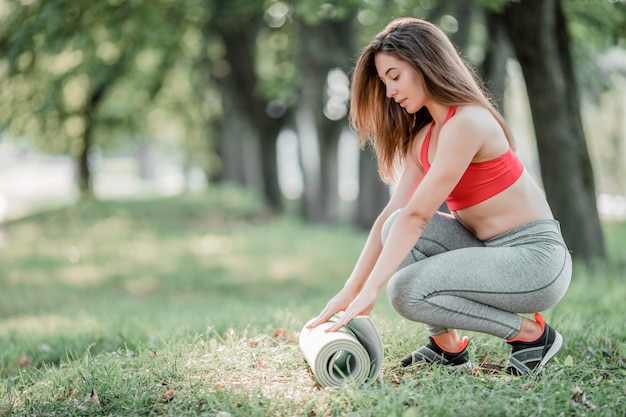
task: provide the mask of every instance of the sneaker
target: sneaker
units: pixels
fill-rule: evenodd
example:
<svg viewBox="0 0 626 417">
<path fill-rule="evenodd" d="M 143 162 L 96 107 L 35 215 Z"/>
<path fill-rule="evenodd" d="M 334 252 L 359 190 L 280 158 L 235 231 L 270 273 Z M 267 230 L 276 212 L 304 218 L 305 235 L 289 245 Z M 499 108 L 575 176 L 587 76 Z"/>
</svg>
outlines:
<svg viewBox="0 0 626 417">
<path fill-rule="evenodd" d="M 440 348 L 432 337 L 429 337 L 429 343 L 424 346 L 401 360 L 401 366 L 406 367 L 412 364 L 420 363 L 433 364 L 439 364 L 447 366 L 451 369 L 467 368 L 471 368 L 472 364 L 467 353 L 468 338 L 465 336 L 461 342 L 462 349 L 460 352 L 454 353 L 447 352 Z"/>
<path fill-rule="evenodd" d="M 555 330 L 546 324 L 542 316 L 537 313 L 534 319 L 543 327 L 543 333 L 540 338 L 533 342 L 513 339 L 506 342 L 513 347 L 511 353 L 506 370 L 508 374 L 519 376 L 524 375 L 533 375 L 539 373 L 550 359 L 552 359 L 561 348 L 563 341 L 562 336 Z"/>
</svg>

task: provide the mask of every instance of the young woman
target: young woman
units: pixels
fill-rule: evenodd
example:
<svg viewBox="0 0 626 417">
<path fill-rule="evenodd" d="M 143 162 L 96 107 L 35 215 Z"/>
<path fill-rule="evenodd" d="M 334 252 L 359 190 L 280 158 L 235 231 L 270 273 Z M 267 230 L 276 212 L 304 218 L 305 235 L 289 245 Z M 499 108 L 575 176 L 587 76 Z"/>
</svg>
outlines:
<svg viewBox="0 0 626 417">
<path fill-rule="evenodd" d="M 536 373 L 557 353 L 563 343 L 561 335 L 545 323 L 539 312 L 553 306 L 565 293 L 571 279 L 571 258 L 544 195 L 516 157 L 512 135 L 471 69 L 465 64 L 445 34 L 434 25 L 419 19 L 405 18 L 392 21 L 360 54 L 353 77 L 350 117 L 362 143 L 371 142 L 376 152 L 382 179 L 398 181 L 394 194 L 374 224 L 358 262 L 343 288 L 307 327 L 315 327 L 342 310 L 342 316 L 329 331 L 336 331 L 357 315 L 370 313 L 378 292 L 387 283 L 387 295 L 398 313 L 409 320 L 426 323 L 430 337 L 427 344 L 401 360 L 404 367 L 414 363 L 440 363 L 454 368 L 472 366 L 466 350 L 468 339 L 459 337 L 457 329 L 483 332 L 504 339 L 513 347 L 506 371 L 515 375 Z M 436 211 L 446 201 L 452 215 Z M 536 313 L 533 319 L 522 317 L 521 313 Z"/>
</svg>

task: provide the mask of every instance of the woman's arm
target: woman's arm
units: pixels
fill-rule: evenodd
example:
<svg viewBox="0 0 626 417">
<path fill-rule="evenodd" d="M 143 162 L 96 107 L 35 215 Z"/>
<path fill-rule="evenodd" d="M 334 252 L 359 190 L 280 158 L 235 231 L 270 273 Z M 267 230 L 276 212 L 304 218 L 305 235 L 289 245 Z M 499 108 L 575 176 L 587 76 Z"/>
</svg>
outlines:
<svg viewBox="0 0 626 417">
<path fill-rule="evenodd" d="M 363 249 L 353 270 L 340 292 L 330 300 L 316 319 L 310 322 L 307 326 L 312 328 L 327 321 L 337 312 L 345 310 L 358 295 L 371 273 L 383 249 L 382 240 L 382 228 L 387 219 L 396 211 L 404 206 L 409 200 L 423 178 L 423 172 L 412 159 L 407 158 L 404 171 L 389 202 L 374 222 Z M 368 314 L 369 311 L 361 311 Z"/>
<path fill-rule="evenodd" d="M 378 293 L 408 254 L 438 208 L 453 189 L 480 148 L 482 140 L 478 130 L 472 129 L 473 123 L 457 123 L 463 120 L 459 116 L 456 120 L 452 119 L 440 132 L 436 154 L 429 171 L 411 195 L 406 206 L 402 208 L 392 226 L 387 241 L 375 261 L 374 265 L 362 286 L 359 294 L 345 311 L 341 318 L 328 331 L 338 330 L 356 316 L 372 309 Z"/>
</svg>

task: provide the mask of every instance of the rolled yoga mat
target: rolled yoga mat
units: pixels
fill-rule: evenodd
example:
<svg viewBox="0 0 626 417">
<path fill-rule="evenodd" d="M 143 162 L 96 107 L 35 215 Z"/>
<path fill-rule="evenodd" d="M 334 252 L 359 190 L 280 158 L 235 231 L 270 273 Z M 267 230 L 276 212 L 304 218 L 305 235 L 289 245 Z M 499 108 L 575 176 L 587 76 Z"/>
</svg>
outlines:
<svg viewBox="0 0 626 417">
<path fill-rule="evenodd" d="M 320 325 L 313 329 L 303 328 L 299 337 L 299 344 L 305 358 L 319 384 L 327 387 L 340 386 L 350 382 L 358 385 L 369 384 L 375 380 L 380 371 L 383 355 L 383 346 L 379 336 L 368 316 L 357 316 L 337 332 L 324 332 L 334 324 L 338 317 L 334 316 L 327 322 Z"/>
</svg>

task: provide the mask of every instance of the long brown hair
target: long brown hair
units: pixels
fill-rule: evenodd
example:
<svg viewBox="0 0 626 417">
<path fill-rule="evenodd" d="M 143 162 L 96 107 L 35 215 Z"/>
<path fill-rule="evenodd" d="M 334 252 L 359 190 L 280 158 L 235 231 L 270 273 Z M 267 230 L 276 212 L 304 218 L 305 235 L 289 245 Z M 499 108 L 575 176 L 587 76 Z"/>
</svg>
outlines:
<svg viewBox="0 0 626 417">
<path fill-rule="evenodd" d="M 474 70 L 465 63 L 452 43 L 442 31 L 429 22 L 413 18 L 401 18 L 393 21 L 370 42 L 361 52 L 354 71 L 351 90 L 350 121 L 353 128 L 358 131 L 359 141 L 362 147 L 371 141 L 376 152 L 380 176 L 386 181 L 394 179 L 394 166 L 396 162 L 403 163 L 413 140 L 420 129 L 432 121 L 432 117 L 425 106 L 412 116 L 391 99 L 387 98 L 385 88 L 379 77 L 375 65 L 375 56 L 379 53 L 386 53 L 410 64 L 422 78 L 428 96 L 436 102 L 447 106 L 476 105 L 488 109 L 502 127 L 511 146 L 514 147 L 513 138 L 502 117 Z"/>
</svg>

